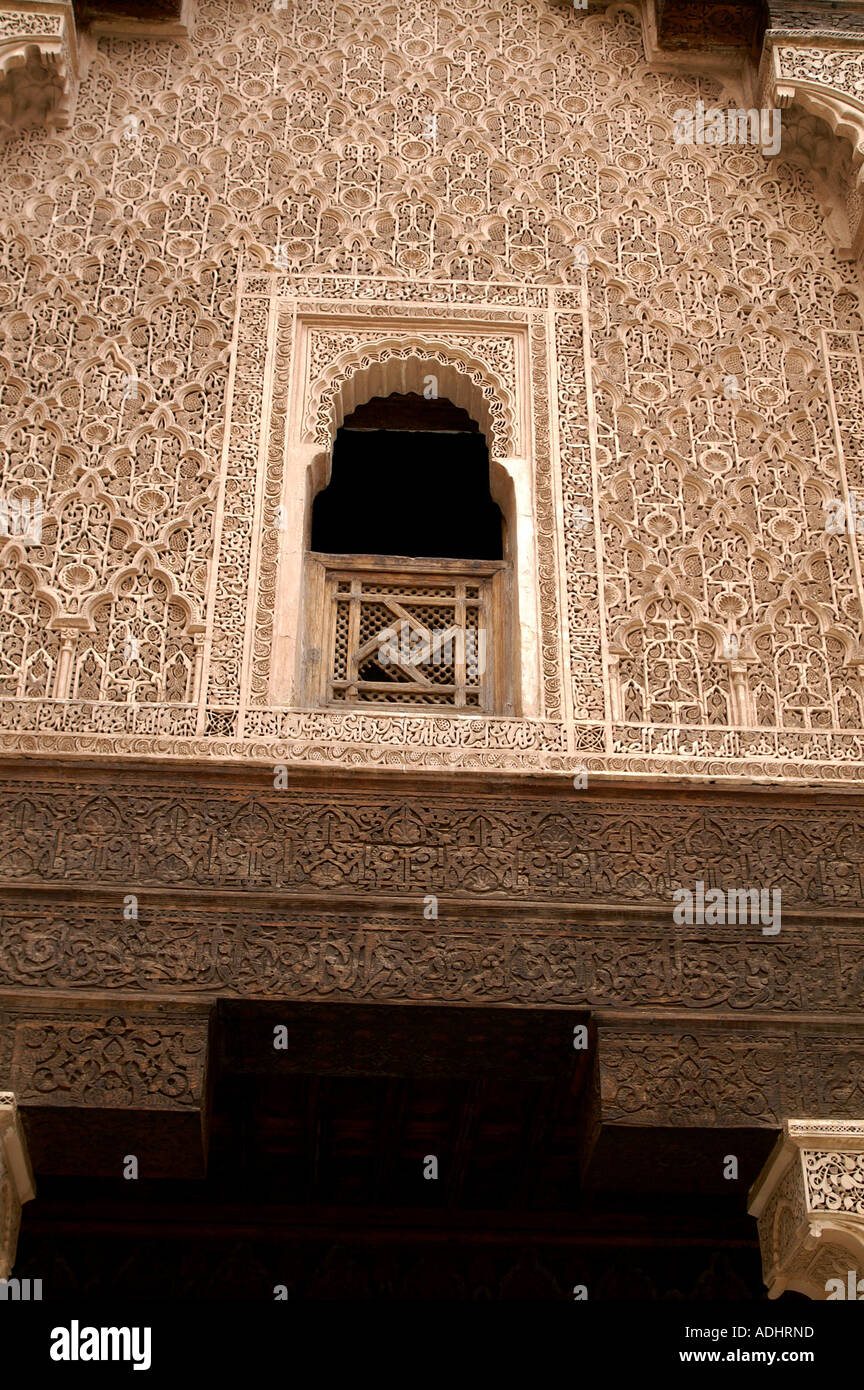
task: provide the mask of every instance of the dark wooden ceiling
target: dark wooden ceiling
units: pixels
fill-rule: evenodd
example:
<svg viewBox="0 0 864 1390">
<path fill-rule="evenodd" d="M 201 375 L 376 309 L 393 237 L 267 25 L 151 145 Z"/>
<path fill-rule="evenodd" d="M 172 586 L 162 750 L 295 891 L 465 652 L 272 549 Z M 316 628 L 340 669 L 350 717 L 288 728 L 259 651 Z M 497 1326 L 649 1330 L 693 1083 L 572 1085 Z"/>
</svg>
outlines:
<svg viewBox="0 0 864 1390">
<path fill-rule="evenodd" d="M 180 19 L 181 0 L 75 0 L 74 6 L 78 27 L 82 28 L 97 20 L 111 20 L 120 18 L 154 22 L 162 22 Z"/>
<path fill-rule="evenodd" d="M 190 1138 L 164 1130 L 164 1117 L 117 1112 L 114 1131 L 94 1125 L 98 1112 L 26 1110 L 39 1196 L 24 1209 L 20 1270 L 102 1298 L 115 1287 L 142 1294 L 156 1262 L 162 1273 L 148 1297 L 219 1297 L 247 1268 L 245 1298 L 271 1298 L 268 1282 L 288 1281 L 294 1297 L 508 1296 L 530 1287 L 536 1297 L 566 1297 L 581 1271 L 611 1296 L 639 1296 L 645 1280 L 675 1288 L 709 1278 L 719 1251 L 729 1284 L 723 1296 L 762 1297 L 755 1223 L 746 1213 L 746 1193 L 774 1140 L 773 1130 L 620 1130 L 593 1134 L 596 1096 L 592 1030 L 588 1049 L 573 1048 L 573 1031 L 583 1017 L 572 1010 L 334 1004 L 271 1004 L 231 1001 L 218 1006 L 212 1060 L 213 1086 L 207 1176 L 190 1174 L 181 1153 Z M 130 1151 L 139 1156 L 139 1181 L 119 1177 Z M 724 1155 L 739 1156 L 739 1180 L 723 1180 Z M 272 1046 L 277 1026 L 287 1028 L 287 1049 Z M 436 1156 L 438 1178 L 424 1177 L 427 1158 Z"/>
<path fill-rule="evenodd" d="M 767 21 L 767 8 L 765 0 L 726 0 L 725 4 L 713 0 L 657 0 L 658 39 L 661 47 L 674 50 L 693 48 L 697 49 L 736 48 L 758 51 Z"/>
</svg>

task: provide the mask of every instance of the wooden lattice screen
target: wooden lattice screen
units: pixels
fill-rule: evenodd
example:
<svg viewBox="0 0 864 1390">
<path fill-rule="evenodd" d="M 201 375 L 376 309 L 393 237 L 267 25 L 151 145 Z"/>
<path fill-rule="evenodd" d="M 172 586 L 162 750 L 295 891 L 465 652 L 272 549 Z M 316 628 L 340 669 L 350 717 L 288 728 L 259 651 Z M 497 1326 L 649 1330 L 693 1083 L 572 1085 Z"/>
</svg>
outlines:
<svg viewBox="0 0 864 1390">
<path fill-rule="evenodd" d="M 500 584 L 506 568 L 505 562 L 434 559 L 417 562 L 403 558 L 328 556 L 317 554 L 311 558 L 318 592 L 318 638 L 307 645 L 307 661 L 311 667 L 310 692 L 328 705 L 440 706 L 455 709 L 490 711 L 495 708 L 495 630 L 500 628 Z"/>
</svg>

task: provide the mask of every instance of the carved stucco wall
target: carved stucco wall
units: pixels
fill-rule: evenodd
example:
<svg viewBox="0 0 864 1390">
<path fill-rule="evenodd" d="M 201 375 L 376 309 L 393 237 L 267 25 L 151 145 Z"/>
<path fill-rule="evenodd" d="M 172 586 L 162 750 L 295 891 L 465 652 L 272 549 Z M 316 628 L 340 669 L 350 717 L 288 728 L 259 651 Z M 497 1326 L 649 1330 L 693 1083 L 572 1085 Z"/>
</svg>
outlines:
<svg viewBox="0 0 864 1390">
<path fill-rule="evenodd" d="M 6 750 L 573 770 L 828 780 L 859 779 L 864 761 L 860 536 L 825 533 L 826 503 L 864 490 L 860 272 L 841 250 L 850 237 L 818 140 L 819 120 L 796 112 L 780 159 L 743 147 L 680 147 L 673 140 L 675 110 L 695 104 L 749 105 L 748 92 L 646 60 L 637 8 L 582 11 L 548 3 L 402 4 L 199 3 L 186 41 L 100 39 L 82 76 L 69 129 L 29 129 L 10 137 L 0 153 L 5 220 L 0 262 L 4 495 L 44 500 L 41 543 L 3 544 L 2 741 Z M 486 397 L 492 453 L 525 459 L 536 506 L 537 704 L 524 719 L 301 712 L 273 702 L 273 638 L 287 623 L 277 601 L 280 537 L 276 519 L 299 456 L 325 448 L 339 392 L 380 357 L 397 355 L 472 373 Z"/>
</svg>

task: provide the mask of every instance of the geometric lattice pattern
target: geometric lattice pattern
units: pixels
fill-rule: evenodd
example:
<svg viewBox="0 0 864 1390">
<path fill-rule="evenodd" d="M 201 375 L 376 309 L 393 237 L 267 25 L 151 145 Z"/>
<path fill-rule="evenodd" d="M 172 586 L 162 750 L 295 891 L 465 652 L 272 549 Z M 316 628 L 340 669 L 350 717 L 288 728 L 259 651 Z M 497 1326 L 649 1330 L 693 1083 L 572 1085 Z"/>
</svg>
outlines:
<svg viewBox="0 0 864 1390">
<path fill-rule="evenodd" d="M 444 576 L 432 569 L 427 580 L 421 572 L 403 576 L 394 583 L 392 572 L 350 574 L 341 570 L 329 576 L 329 661 L 328 698 L 332 703 L 437 706 L 458 709 L 490 709 L 492 632 L 490 581 L 478 576 L 478 571 L 497 567 L 474 562 L 469 577 L 460 578 L 451 564 Z"/>
</svg>

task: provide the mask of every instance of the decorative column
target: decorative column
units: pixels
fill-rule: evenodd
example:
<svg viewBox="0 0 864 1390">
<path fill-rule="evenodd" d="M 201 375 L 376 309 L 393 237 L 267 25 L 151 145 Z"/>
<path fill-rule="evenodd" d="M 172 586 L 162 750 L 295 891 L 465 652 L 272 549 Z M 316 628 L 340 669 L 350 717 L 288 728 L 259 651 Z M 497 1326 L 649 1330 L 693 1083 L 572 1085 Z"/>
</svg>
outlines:
<svg viewBox="0 0 864 1390">
<path fill-rule="evenodd" d="M 765 1281 L 772 1299 L 790 1289 L 817 1299 L 864 1298 L 864 1120 L 785 1120 L 781 1137 L 751 1191 L 748 1211 L 757 1218 Z"/>
<path fill-rule="evenodd" d="M 751 727 L 753 722 L 753 713 L 751 709 L 750 693 L 747 672 L 747 665 L 744 661 L 732 660 L 729 664 L 731 701 L 734 723 L 741 727 Z"/>
<path fill-rule="evenodd" d="M 60 641 L 60 648 L 52 693 L 52 699 L 66 699 L 70 688 L 73 658 L 77 640 L 77 631 L 64 631 Z"/>
<path fill-rule="evenodd" d="M 26 1143 L 14 1092 L 0 1092 L 0 1279 L 8 1279 L 14 1264 L 22 1205 L 35 1196 L 34 1180 L 27 1152 Z"/>
</svg>

